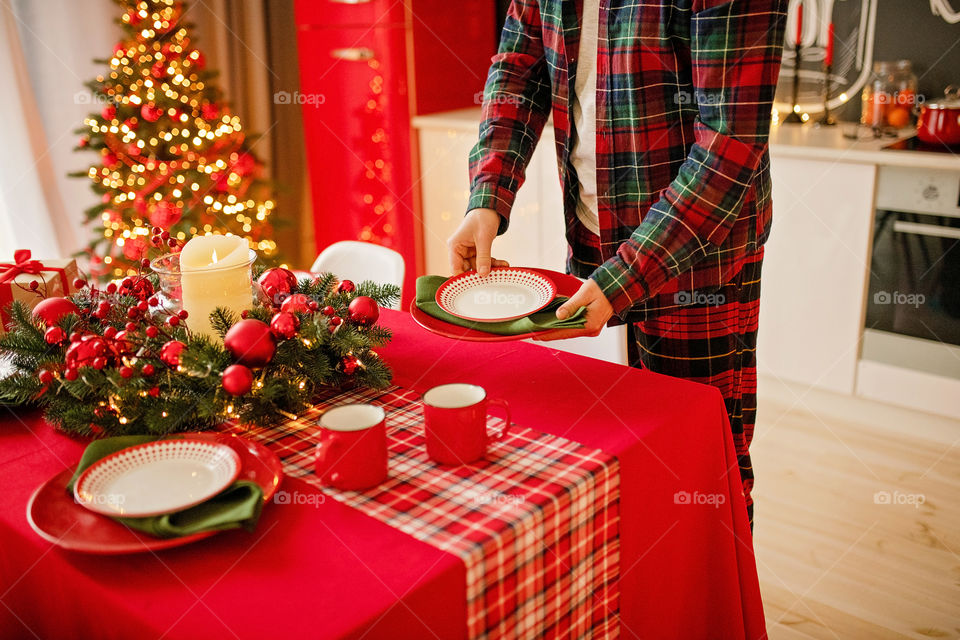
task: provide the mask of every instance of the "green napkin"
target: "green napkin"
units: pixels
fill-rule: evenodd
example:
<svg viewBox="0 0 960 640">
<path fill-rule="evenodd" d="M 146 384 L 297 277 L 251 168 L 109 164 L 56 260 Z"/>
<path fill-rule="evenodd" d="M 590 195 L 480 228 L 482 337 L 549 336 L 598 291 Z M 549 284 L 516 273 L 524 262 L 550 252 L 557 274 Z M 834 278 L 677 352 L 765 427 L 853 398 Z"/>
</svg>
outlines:
<svg viewBox="0 0 960 640">
<path fill-rule="evenodd" d="M 217 495 L 202 503 L 180 511 L 156 516 L 137 518 L 116 517 L 115 520 L 131 528 L 162 538 L 180 537 L 205 531 L 224 530 L 242 527 L 249 531 L 253 530 L 261 514 L 263 503 L 263 489 L 255 482 L 243 480 L 236 482 Z M 66 488 L 68 492 L 73 493 L 73 485 L 83 471 L 101 458 L 126 448 L 156 440 L 154 436 L 121 436 L 96 440 L 88 446 Z"/>
<path fill-rule="evenodd" d="M 528 316 L 514 320 L 499 322 L 478 322 L 462 319 L 445 312 L 436 302 L 436 291 L 447 279 L 441 276 L 432 276 L 428 275 L 417 278 L 416 285 L 416 306 L 428 315 L 451 324 L 497 335 L 520 335 L 528 333 L 554 329 L 582 328 L 586 320 L 584 307 L 578 310 L 565 320 L 557 319 L 555 312 L 568 298 L 559 296 L 543 309 Z"/>
</svg>

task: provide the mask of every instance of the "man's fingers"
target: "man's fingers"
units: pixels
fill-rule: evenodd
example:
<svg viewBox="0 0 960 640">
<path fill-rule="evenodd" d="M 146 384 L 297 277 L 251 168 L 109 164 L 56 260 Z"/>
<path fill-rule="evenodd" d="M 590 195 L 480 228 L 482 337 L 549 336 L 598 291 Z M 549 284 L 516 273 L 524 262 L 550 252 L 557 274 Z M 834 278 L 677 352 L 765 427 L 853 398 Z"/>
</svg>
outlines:
<svg viewBox="0 0 960 640">
<path fill-rule="evenodd" d="M 556 317 L 561 320 L 568 318 L 580 308 L 587 305 L 589 301 L 589 297 L 584 285 L 571 297 L 556 310 Z"/>
<path fill-rule="evenodd" d="M 496 268 L 510 267 L 508 261 L 496 259 L 492 259 L 492 267 Z"/>
</svg>

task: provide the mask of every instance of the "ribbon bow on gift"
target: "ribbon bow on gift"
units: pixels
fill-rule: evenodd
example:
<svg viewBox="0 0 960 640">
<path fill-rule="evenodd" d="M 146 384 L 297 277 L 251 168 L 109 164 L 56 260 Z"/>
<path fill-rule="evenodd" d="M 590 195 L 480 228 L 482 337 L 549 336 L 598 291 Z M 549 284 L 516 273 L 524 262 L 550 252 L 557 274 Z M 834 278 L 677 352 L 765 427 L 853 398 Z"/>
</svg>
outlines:
<svg viewBox="0 0 960 640">
<path fill-rule="evenodd" d="M 0 263 L 0 284 L 4 284 L 12 282 L 18 276 L 22 274 L 31 274 L 36 275 L 42 273 L 43 269 L 43 265 L 40 261 L 31 259 L 31 251 L 27 249 L 22 249 L 14 251 L 14 263 Z"/>
</svg>

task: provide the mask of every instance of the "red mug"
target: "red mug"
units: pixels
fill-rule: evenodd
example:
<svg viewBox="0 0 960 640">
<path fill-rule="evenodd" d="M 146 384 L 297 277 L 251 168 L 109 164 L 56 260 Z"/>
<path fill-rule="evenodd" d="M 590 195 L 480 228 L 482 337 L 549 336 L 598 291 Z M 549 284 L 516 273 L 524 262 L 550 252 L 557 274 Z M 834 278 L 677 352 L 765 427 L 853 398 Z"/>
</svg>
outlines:
<svg viewBox="0 0 960 640">
<path fill-rule="evenodd" d="M 423 394 L 426 444 L 429 457 L 438 463 L 451 465 L 468 464 L 484 457 L 490 443 L 503 439 L 508 433 L 510 426 L 510 412 L 506 401 L 487 398 L 486 391 L 481 387 L 469 384 L 455 383 L 434 387 Z M 487 430 L 488 404 L 502 408 L 505 414 L 503 429 L 496 435 L 488 435 Z"/>
<path fill-rule="evenodd" d="M 369 488 L 381 483 L 387 476 L 387 442 L 384 410 L 380 407 L 368 404 L 348 404 L 330 408 L 320 418 L 320 440 L 316 447 L 315 471 L 323 484 L 339 489 L 358 490 Z"/>
</svg>

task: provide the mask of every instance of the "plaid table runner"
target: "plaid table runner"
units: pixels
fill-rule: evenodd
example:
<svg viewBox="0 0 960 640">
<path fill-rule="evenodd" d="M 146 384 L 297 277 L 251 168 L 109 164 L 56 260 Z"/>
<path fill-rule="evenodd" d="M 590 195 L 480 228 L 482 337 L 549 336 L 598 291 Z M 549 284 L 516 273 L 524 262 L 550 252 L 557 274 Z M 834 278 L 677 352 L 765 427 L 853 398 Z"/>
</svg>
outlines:
<svg viewBox="0 0 960 640">
<path fill-rule="evenodd" d="M 382 391 L 362 389 L 330 394 L 304 415 L 274 427 L 232 426 L 228 428 L 265 444 L 278 454 L 288 475 L 305 479 L 330 496 L 441 550 L 456 554 L 466 564 L 467 625 L 470 638 L 537 637 L 611 638 L 618 637 L 619 578 L 619 466 L 615 457 L 566 439 L 516 426 L 504 440 L 493 444 L 485 460 L 469 466 L 441 467 L 429 460 L 425 450 L 422 406 L 418 393 L 394 387 Z M 323 488 L 313 471 L 318 416 L 332 406 L 347 403 L 372 403 L 385 408 L 390 456 L 388 481 L 363 493 Z"/>
</svg>

